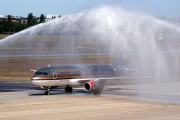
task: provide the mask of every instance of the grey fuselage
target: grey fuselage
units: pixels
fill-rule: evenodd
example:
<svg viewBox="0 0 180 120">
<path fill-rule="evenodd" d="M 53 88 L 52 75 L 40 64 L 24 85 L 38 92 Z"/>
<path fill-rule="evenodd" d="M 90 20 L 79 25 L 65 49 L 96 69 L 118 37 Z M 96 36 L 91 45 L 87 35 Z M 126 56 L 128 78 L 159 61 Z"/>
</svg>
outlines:
<svg viewBox="0 0 180 120">
<path fill-rule="evenodd" d="M 120 70 L 108 64 L 104 64 L 102 65 L 75 65 L 61 66 L 45 67 L 38 70 L 37 70 L 32 79 L 33 80 L 53 80 L 68 79 L 85 78 L 92 78 L 109 77 L 115 77 L 120 75 Z"/>
</svg>

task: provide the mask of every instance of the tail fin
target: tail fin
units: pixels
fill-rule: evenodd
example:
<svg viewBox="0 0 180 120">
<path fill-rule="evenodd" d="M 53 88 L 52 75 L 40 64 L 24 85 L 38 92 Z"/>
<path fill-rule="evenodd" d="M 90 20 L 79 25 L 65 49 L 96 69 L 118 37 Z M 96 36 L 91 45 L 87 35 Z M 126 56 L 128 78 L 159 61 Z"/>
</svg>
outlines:
<svg viewBox="0 0 180 120">
<path fill-rule="evenodd" d="M 121 54 L 120 55 L 118 58 L 118 59 L 114 64 L 117 66 L 128 66 L 129 65 L 129 61 L 128 54 L 124 52 Z"/>
<path fill-rule="evenodd" d="M 127 73 L 127 71 L 129 67 L 129 61 L 128 54 L 126 52 L 122 52 L 118 57 L 117 61 L 115 63 L 111 64 L 113 69 L 116 70 L 117 74 L 118 72 L 120 76 L 125 75 L 123 74 Z"/>
</svg>

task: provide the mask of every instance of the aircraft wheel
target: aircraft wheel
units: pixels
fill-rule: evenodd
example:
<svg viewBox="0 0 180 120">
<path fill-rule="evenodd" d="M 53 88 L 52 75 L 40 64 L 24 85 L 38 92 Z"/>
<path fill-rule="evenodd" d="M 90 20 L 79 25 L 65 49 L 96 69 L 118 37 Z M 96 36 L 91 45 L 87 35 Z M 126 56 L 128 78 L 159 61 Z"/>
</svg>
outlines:
<svg viewBox="0 0 180 120">
<path fill-rule="evenodd" d="M 68 93 L 68 87 L 65 87 L 65 92 Z"/>
<path fill-rule="evenodd" d="M 72 87 L 69 87 L 69 93 L 72 93 L 72 89 L 73 91 Z"/>
<path fill-rule="evenodd" d="M 45 95 L 50 95 L 50 88 L 48 88 L 50 87 L 46 88 Z"/>
<path fill-rule="evenodd" d="M 73 91 L 72 87 L 67 86 L 66 88 L 65 86 L 65 92 L 68 93 L 72 93 L 72 89 Z"/>
<path fill-rule="evenodd" d="M 47 91 L 46 90 L 45 95 L 50 95 L 50 93 L 51 92 Z"/>
</svg>

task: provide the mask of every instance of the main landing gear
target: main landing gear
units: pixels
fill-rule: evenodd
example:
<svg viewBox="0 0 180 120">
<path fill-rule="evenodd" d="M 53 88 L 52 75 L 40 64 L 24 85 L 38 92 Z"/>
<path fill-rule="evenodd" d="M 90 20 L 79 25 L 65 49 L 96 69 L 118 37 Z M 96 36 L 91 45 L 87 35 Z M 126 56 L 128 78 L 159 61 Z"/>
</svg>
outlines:
<svg viewBox="0 0 180 120">
<path fill-rule="evenodd" d="M 65 87 L 65 92 L 68 93 L 72 93 L 73 89 L 73 88 L 68 85 Z M 45 90 L 45 95 L 50 95 L 50 88 L 52 87 L 43 87 Z"/>
<path fill-rule="evenodd" d="M 72 87 L 71 88 L 68 84 L 65 88 L 65 92 L 68 93 L 72 93 L 73 90 Z"/>
</svg>

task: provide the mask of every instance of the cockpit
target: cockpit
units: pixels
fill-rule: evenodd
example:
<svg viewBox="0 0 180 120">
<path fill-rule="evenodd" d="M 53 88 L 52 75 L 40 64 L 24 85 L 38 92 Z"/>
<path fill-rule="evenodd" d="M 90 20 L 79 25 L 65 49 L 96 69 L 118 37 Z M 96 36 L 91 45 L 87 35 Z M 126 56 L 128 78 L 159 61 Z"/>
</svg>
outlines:
<svg viewBox="0 0 180 120">
<path fill-rule="evenodd" d="M 48 75 L 48 73 L 46 72 L 42 72 L 38 71 L 34 74 L 37 75 Z"/>
</svg>

